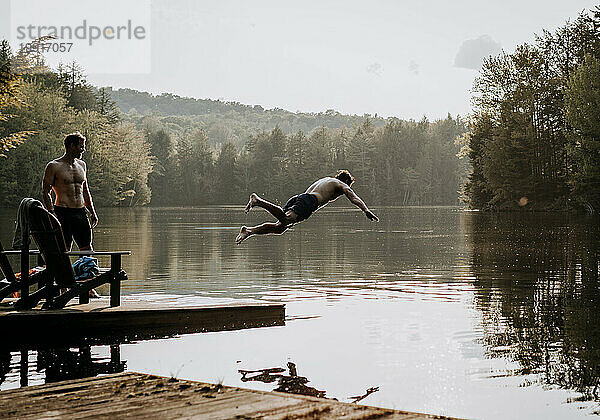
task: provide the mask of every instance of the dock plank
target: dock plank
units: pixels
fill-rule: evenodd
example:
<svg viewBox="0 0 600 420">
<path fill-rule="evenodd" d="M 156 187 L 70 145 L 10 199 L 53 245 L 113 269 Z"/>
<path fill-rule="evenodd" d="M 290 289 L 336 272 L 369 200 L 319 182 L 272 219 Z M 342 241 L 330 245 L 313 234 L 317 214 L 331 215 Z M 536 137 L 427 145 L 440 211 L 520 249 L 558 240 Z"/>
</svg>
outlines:
<svg viewBox="0 0 600 420">
<path fill-rule="evenodd" d="M 0 392 L 0 406 L 5 407 L 0 412 L 0 418 L 38 419 L 43 418 L 69 418 L 92 419 L 103 418 L 107 416 L 118 417 L 167 419 L 184 418 L 211 419 L 247 419 L 254 418 L 282 420 L 317 418 L 328 419 L 372 419 L 376 418 L 409 420 L 442 419 L 446 417 L 400 411 L 340 402 L 334 400 L 290 394 L 252 390 L 130 372 L 72 380 L 4 391 Z"/>
</svg>

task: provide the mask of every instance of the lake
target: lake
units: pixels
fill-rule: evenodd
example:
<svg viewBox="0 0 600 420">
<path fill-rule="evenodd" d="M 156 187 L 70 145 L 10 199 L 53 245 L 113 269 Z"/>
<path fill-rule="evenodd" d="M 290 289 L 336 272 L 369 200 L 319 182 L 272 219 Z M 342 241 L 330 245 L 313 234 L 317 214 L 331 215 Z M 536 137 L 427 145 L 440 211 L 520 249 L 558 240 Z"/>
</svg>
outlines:
<svg viewBox="0 0 600 420">
<path fill-rule="evenodd" d="M 256 370 L 296 364 L 298 373 L 311 381 L 307 385 L 326 392 L 326 396 L 346 401 L 372 387 L 380 388 L 360 403 L 403 410 L 470 418 L 585 418 L 599 411 L 600 348 L 599 227 L 597 218 L 564 214 L 484 214 L 455 207 L 375 208 L 381 222 L 370 223 L 358 209 L 329 206 L 280 236 L 251 237 L 237 247 L 233 242 L 241 224 L 254 225 L 272 218 L 258 207 L 245 216 L 242 206 L 231 207 L 99 209 L 100 223 L 93 233 L 96 250 L 129 249 L 133 254 L 123 260 L 129 278 L 122 287 L 123 296 L 185 304 L 250 300 L 286 303 L 286 326 L 197 334 L 117 345 L 117 349 L 128 370 L 272 391 L 277 384 L 243 380 L 237 369 Z M 58 349 L 54 352 L 29 352 L 28 384 L 50 381 L 49 357 L 83 359 L 78 349 Z M 19 369 L 20 352 L 4 356 L 0 389 L 18 388 L 22 374 Z M 16 210 L 1 209 L 0 214 L 0 241 L 9 247 Z M 93 361 L 109 360 L 110 346 L 94 346 L 86 350 Z"/>
</svg>

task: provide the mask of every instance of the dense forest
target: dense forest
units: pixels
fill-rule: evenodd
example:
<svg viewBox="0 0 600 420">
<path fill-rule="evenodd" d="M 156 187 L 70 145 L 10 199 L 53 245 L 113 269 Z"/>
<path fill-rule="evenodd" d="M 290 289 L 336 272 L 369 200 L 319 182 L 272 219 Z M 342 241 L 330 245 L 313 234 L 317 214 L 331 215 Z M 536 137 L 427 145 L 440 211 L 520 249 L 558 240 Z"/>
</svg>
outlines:
<svg viewBox="0 0 600 420">
<path fill-rule="evenodd" d="M 561 209 L 583 208 L 593 213 L 600 209 L 600 7 L 592 11 L 581 13 L 575 21 L 568 21 L 554 32 L 546 31 L 536 37 L 536 43 L 519 45 L 512 54 L 502 53 L 485 61 L 473 89 L 473 111 L 469 124 L 469 131 L 465 138 L 472 167 L 464 192 L 471 207 L 481 209 L 508 209 L 522 207 L 533 209 Z"/>
<path fill-rule="evenodd" d="M 99 206 L 242 204 L 251 192 L 256 192 L 272 200 L 283 202 L 290 196 L 303 191 L 317 178 L 335 173 L 337 169 L 349 169 L 357 179 L 355 188 L 368 203 L 392 205 L 459 204 L 458 193 L 465 178 L 467 160 L 456 157 L 461 146 L 454 140 L 465 132 L 465 123 L 459 118 L 448 117 L 438 121 L 405 121 L 395 118 L 382 119 L 375 116 L 346 116 L 331 110 L 323 113 L 294 113 L 278 109 L 264 111 L 263 107 L 187 98 L 166 94 L 156 96 L 127 89 L 96 88 L 87 82 L 82 69 L 74 63 L 54 69 L 46 68 L 42 56 L 19 51 L 13 55 L 7 42 L 3 42 L 0 51 L 2 78 L 0 136 L 3 154 L 0 158 L 0 206 L 14 206 L 25 196 L 39 197 L 44 164 L 63 153 L 62 141 L 66 133 L 78 130 L 88 138 L 85 157 L 90 188 L 96 202 Z"/>
<path fill-rule="evenodd" d="M 151 146 L 155 167 L 149 178 L 149 184 L 153 194 L 152 204 L 180 204 L 239 203 L 245 201 L 251 192 L 282 202 L 292 195 L 304 191 L 314 180 L 343 168 L 349 169 L 357 179 L 355 186 L 360 195 L 371 203 L 393 205 L 458 204 L 458 192 L 464 169 L 457 157 L 458 148 L 453 140 L 464 131 L 462 121 L 451 118 L 431 123 L 426 120 L 419 122 L 391 119 L 382 128 L 376 128 L 369 119 L 357 127 L 334 129 L 320 127 L 307 134 L 302 131 L 286 134 L 279 126 L 249 136 L 240 150 L 231 142 L 221 143 L 213 150 L 206 132 L 201 129 L 183 130 L 172 122 L 166 127 L 165 118 L 143 117 L 140 123 Z"/>
</svg>

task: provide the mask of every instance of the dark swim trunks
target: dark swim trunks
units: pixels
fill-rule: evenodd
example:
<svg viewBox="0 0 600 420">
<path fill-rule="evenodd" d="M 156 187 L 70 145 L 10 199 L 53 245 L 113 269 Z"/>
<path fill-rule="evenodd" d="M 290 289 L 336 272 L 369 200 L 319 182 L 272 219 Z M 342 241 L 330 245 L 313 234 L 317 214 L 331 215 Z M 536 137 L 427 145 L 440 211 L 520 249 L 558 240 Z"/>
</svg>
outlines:
<svg viewBox="0 0 600 420">
<path fill-rule="evenodd" d="M 312 194 L 307 193 L 304 193 L 294 196 L 288 200 L 283 209 L 285 213 L 289 210 L 293 211 L 297 216 L 296 222 L 302 221 L 308 218 L 318 207 L 318 200 L 316 196 Z"/>
<path fill-rule="evenodd" d="M 62 228 L 67 250 L 71 249 L 73 238 L 80 249 L 91 246 L 92 238 L 92 232 L 85 208 L 70 208 L 58 206 L 54 206 L 55 213 L 60 223 Z"/>
</svg>

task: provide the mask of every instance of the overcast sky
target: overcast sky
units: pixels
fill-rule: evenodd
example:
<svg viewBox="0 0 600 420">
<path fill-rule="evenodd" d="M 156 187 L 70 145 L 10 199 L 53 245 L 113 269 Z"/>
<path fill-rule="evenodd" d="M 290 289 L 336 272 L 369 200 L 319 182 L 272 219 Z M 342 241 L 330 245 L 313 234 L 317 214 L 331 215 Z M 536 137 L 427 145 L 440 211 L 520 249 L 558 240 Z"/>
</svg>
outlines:
<svg viewBox="0 0 600 420">
<path fill-rule="evenodd" d="M 469 112 L 469 91 L 483 56 L 503 50 L 511 52 L 518 43 L 529 42 L 543 28 L 554 29 L 583 10 L 593 8 L 595 2 L 582 0 L 517 0 L 491 1 L 476 0 L 368 1 L 325 1 L 239 0 L 233 1 L 155 0 L 136 3 L 132 0 L 82 1 L 0 0 L 0 28 L 5 37 L 15 38 L 16 25 L 22 25 L 19 16 L 26 14 L 42 24 L 53 14 L 72 21 L 74 26 L 83 19 L 117 25 L 122 21 L 142 22 L 148 36 L 134 52 L 118 49 L 115 42 L 97 43 L 93 53 L 78 57 L 93 84 L 132 88 L 155 93 L 169 92 L 184 96 L 219 99 L 286 109 L 293 111 L 323 111 L 329 109 L 352 114 L 366 113 L 419 119 L 424 115 L 432 119 Z M 106 63 L 119 73 L 107 74 Z"/>
</svg>

